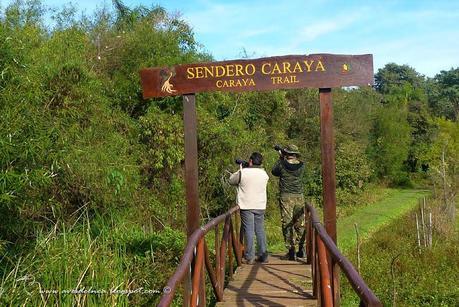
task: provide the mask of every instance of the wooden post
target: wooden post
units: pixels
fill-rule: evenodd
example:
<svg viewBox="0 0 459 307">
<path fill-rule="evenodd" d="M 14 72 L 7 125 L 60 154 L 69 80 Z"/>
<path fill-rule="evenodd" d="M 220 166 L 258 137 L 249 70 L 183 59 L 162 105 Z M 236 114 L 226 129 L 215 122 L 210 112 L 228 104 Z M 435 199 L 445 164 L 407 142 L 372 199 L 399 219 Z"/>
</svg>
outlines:
<svg viewBox="0 0 459 307">
<path fill-rule="evenodd" d="M 322 298 L 321 302 L 321 306 L 330 307 L 334 306 L 333 301 L 333 296 L 332 291 L 330 274 L 329 267 L 328 258 L 325 246 L 323 242 L 318 234 L 316 234 L 316 239 L 318 251 L 319 260 L 320 280 L 321 298 Z"/>
<path fill-rule="evenodd" d="M 223 293 L 222 289 L 220 287 L 220 281 L 221 277 L 220 272 L 220 253 L 219 240 L 220 242 L 219 235 L 219 225 L 216 225 L 215 230 L 215 242 L 214 246 L 215 250 L 215 268 L 216 266 L 215 272 L 217 283 L 218 289 Z M 218 298 L 217 299 L 217 301 L 220 301 Z"/>
<path fill-rule="evenodd" d="M 336 244 L 336 189 L 335 166 L 334 141 L 333 126 L 333 110 L 331 96 L 331 89 L 327 88 L 319 90 L 320 100 L 320 111 L 321 133 L 321 150 L 322 166 L 323 188 L 324 221 L 324 225 L 327 232 Z"/>
<path fill-rule="evenodd" d="M 418 215 L 419 214 L 415 213 L 416 224 L 417 236 L 418 248 L 420 254 L 421 252 L 421 246 L 420 237 L 419 222 Z"/>
<path fill-rule="evenodd" d="M 203 245 L 204 238 L 201 238 L 198 243 L 196 249 L 195 264 L 193 269 L 192 290 L 191 301 L 190 305 L 193 307 L 200 306 L 205 306 L 200 296 L 201 292 L 202 282 L 202 274 L 201 274 L 203 266 L 204 258 L 204 243 Z M 199 299 L 197 298 L 199 294 Z"/>
<path fill-rule="evenodd" d="M 321 134 L 321 147 L 322 169 L 323 191 L 324 225 L 327 232 L 334 242 L 337 244 L 336 221 L 336 188 L 335 165 L 335 151 L 334 144 L 333 121 L 333 111 L 331 93 L 331 88 L 319 88 L 320 110 Z M 335 263 L 331 263 L 332 269 L 332 280 L 334 300 L 334 305 L 339 307 L 339 268 Z"/>
<path fill-rule="evenodd" d="M 184 119 L 184 128 L 185 150 L 185 176 L 186 190 L 187 212 L 187 236 L 190 237 L 193 232 L 200 226 L 200 208 L 198 194 L 198 163 L 197 158 L 198 154 L 197 149 L 197 120 L 195 98 L 195 94 L 183 95 Z"/>
<path fill-rule="evenodd" d="M 307 264 L 312 264 L 313 262 L 313 240 L 312 231 L 313 231 L 311 215 L 308 211 L 307 214 L 305 218 L 305 220 L 307 223 L 307 229 L 306 242 L 307 250 L 306 248 L 307 260 Z"/>
<path fill-rule="evenodd" d="M 313 283 L 313 298 L 318 299 L 318 291 L 319 287 L 318 282 L 317 261 L 317 255 L 315 235 L 315 228 L 311 226 L 311 244 L 310 242 L 311 250 L 311 276 Z"/>
<path fill-rule="evenodd" d="M 194 94 L 183 95 L 184 123 L 185 157 L 185 175 L 186 193 L 187 211 L 186 215 L 187 231 L 187 237 L 189 238 L 195 230 L 199 228 L 200 224 L 200 210 L 198 190 L 198 169 L 197 134 L 197 119 L 195 98 Z M 184 304 L 187 305 L 190 300 L 191 284 L 191 276 L 186 276 L 184 284 Z M 202 302 L 204 298 L 200 296 L 200 301 Z M 203 283 L 206 281 L 202 280 L 200 281 Z M 191 275 L 191 269 L 189 273 Z"/>
</svg>

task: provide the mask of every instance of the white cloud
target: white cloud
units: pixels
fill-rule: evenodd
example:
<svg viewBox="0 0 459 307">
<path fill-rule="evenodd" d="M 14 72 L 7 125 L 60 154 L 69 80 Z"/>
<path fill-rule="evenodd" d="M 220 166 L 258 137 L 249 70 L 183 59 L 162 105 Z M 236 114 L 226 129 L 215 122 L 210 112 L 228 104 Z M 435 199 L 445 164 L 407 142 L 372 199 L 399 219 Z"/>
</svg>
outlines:
<svg viewBox="0 0 459 307">
<path fill-rule="evenodd" d="M 320 36 L 327 33 L 332 32 L 339 28 L 339 24 L 337 22 L 333 21 L 327 21 L 323 22 L 320 22 L 304 27 L 302 31 L 300 33 L 300 37 L 301 37 L 303 41 L 311 41 Z"/>
<path fill-rule="evenodd" d="M 268 28 L 254 29 L 247 29 L 243 31 L 238 35 L 243 38 L 247 38 L 254 37 L 272 32 L 276 30 L 276 27 L 266 27 Z"/>
<path fill-rule="evenodd" d="M 231 25 L 242 18 L 243 14 L 243 9 L 239 6 L 228 4 L 212 4 L 203 10 L 190 12 L 183 16 L 183 18 L 192 25 L 194 29 L 198 29 L 200 34 L 217 33 L 226 33 L 231 29 Z"/>
<path fill-rule="evenodd" d="M 459 67 L 459 59 L 458 55 L 459 45 L 459 30 L 444 31 L 440 37 L 436 32 L 417 35 L 407 38 L 388 39 L 384 41 L 377 42 L 371 45 L 371 51 L 374 55 L 375 71 L 391 61 L 401 65 L 406 64 L 414 68 L 420 73 L 425 75 L 431 77 L 443 70 L 448 70 L 452 67 Z M 448 42 L 446 45 L 444 42 Z"/>
<path fill-rule="evenodd" d="M 360 12 L 356 12 L 352 14 L 348 15 L 343 15 L 337 16 L 327 20 L 319 20 L 321 21 L 311 23 L 303 27 L 296 39 L 302 42 L 312 41 L 321 36 L 334 32 L 342 30 L 350 26 L 361 18 L 363 10 Z"/>
</svg>

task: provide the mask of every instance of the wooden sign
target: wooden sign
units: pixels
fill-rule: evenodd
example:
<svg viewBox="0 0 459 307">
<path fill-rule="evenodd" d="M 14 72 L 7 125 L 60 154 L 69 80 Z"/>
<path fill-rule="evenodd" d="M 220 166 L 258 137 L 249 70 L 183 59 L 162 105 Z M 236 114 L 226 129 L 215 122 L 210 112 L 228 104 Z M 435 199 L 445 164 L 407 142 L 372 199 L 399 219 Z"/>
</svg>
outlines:
<svg viewBox="0 0 459 307">
<path fill-rule="evenodd" d="M 252 59 L 178 65 L 171 68 L 165 67 L 144 69 L 140 71 L 144 98 L 171 96 L 208 91 L 226 91 L 230 92 L 253 91 L 262 91 L 280 89 L 309 88 L 329 88 L 346 86 L 373 85 L 373 60 L 371 54 L 357 55 L 311 54 L 313 55 L 293 55 Z"/>
</svg>

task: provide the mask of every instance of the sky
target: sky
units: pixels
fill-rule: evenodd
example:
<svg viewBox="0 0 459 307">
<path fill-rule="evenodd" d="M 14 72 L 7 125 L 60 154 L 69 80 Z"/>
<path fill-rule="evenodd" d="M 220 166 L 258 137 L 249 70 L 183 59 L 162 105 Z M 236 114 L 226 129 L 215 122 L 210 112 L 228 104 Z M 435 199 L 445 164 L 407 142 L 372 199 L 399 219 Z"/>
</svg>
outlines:
<svg viewBox="0 0 459 307">
<path fill-rule="evenodd" d="M 406 64 L 416 69 L 419 73 L 431 77 L 443 70 L 459 67 L 459 0 L 378 1 L 296 0 L 283 1 L 253 0 L 249 1 L 171 0 L 124 0 L 123 3 L 129 6 L 143 5 L 148 7 L 159 5 L 171 13 L 178 13 L 192 27 L 197 41 L 217 60 L 237 59 L 247 55 L 252 58 L 298 54 L 326 53 L 341 54 L 373 54 L 375 71 L 389 63 Z M 112 3 L 107 0 L 80 0 L 72 2 L 89 14 L 97 8 Z M 71 1 L 59 0 L 43 0 L 44 4 L 55 7 Z M 0 0 L 4 7 L 9 1 Z"/>
</svg>

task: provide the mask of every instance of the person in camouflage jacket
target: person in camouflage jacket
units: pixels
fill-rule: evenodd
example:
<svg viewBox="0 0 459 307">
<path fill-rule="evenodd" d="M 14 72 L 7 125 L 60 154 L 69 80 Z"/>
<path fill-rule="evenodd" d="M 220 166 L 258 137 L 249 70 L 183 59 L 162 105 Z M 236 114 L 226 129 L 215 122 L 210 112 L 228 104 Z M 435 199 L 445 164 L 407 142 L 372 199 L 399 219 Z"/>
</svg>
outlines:
<svg viewBox="0 0 459 307">
<path fill-rule="evenodd" d="M 290 260 L 295 260 L 295 257 L 303 258 L 305 255 L 304 245 L 305 240 L 304 217 L 304 207 L 303 184 L 302 178 L 304 171 L 304 163 L 299 160 L 300 154 L 297 146 L 293 145 L 289 145 L 280 152 L 280 158 L 275 164 L 272 169 L 272 174 L 279 178 L 279 204 L 281 216 L 282 229 L 285 245 L 288 250 L 286 258 Z M 297 253 L 295 253 L 295 246 L 298 246 Z"/>
</svg>

